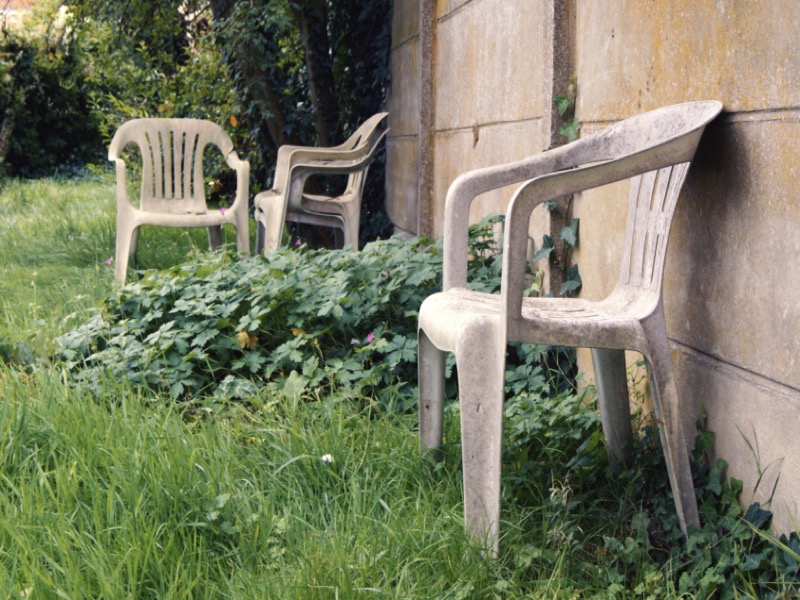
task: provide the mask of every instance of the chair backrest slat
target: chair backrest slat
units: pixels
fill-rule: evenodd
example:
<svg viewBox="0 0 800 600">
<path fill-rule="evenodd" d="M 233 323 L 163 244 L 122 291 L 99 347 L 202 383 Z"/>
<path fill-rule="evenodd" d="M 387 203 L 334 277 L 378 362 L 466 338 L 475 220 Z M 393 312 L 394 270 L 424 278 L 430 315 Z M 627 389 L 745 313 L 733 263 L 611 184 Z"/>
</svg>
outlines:
<svg viewBox="0 0 800 600">
<path fill-rule="evenodd" d="M 679 194 L 688 171 L 689 163 L 682 163 L 636 176 L 632 179 L 625 241 L 619 283 L 649 290 L 656 291 L 660 290 L 670 227 Z"/>
</svg>

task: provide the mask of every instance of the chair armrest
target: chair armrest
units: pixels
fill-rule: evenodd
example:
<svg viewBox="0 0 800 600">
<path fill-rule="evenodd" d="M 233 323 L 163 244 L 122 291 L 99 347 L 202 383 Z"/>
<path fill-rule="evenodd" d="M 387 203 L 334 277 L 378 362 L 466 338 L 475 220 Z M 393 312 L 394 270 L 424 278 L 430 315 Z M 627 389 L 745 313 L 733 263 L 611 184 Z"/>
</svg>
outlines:
<svg viewBox="0 0 800 600">
<path fill-rule="evenodd" d="M 236 171 L 237 177 L 237 183 L 236 194 L 233 206 L 237 206 L 241 203 L 248 204 L 249 194 L 250 164 L 247 160 L 240 159 L 235 151 L 231 151 L 226 158 L 227 164 Z"/>
<path fill-rule="evenodd" d="M 523 184 L 514 194 L 506 212 L 505 232 L 503 244 L 503 261 L 501 287 L 503 319 L 520 318 L 524 286 L 524 276 L 527 259 L 527 241 L 531 215 L 535 207 L 553 199 L 610 184 L 665 167 L 691 161 L 695 149 L 678 139 L 668 144 L 654 147 L 600 163 L 541 175 Z M 694 135 L 702 135 L 702 129 Z"/>
<path fill-rule="evenodd" d="M 120 158 L 111 158 L 110 156 L 109 160 L 114 163 L 116 179 L 116 186 L 117 206 L 119 207 L 120 203 L 124 203 L 131 204 L 128 198 L 127 185 L 127 173 L 126 164 L 124 160 Z"/>
<path fill-rule="evenodd" d="M 519 161 L 475 170 L 461 175 L 450 186 L 445 201 L 444 230 L 444 261 L 443 286 L 445 290 L 458 287 L 467 287 L 468 232 L 470 207 L 473 200 L 479 195 L 489 191 L 524 181 L 548 173 L 562 171 L 590 161 L 591 152 L 597 153 L 598 146 L 602 144 L 602 137 L 589 137 L 533 156 Z"/>
</svg>

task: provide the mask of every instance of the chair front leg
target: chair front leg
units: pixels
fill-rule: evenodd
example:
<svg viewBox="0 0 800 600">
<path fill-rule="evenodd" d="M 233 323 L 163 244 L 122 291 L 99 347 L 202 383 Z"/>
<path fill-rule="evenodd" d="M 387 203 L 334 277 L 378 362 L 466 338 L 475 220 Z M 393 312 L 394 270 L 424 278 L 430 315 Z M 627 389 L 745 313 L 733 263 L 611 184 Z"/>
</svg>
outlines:
<svg viewBox="0 0 800 600">
<path fill-rule="evenodd" d="M 360 198 L 349 202 L 343 206 L 342 216 L 344 223 L 344 232 L 345 238 L 344 243 L 344 247 L 350 247 L 352 251 L 357 252 L 359 247 L 360 211 Z"/>
<path fill-rule="evenodd" d="M 264 229 L 263 244 L 260 251 L 267 251 L 276 250 L 280 247 L 284 224 L 286 197 L 282 195 L 266 192 L 256 196 L 254 201 L 255 205 L 255 213 L 256 219 Z"/>
<path fill-rule="evenodd" d="M 115 256 L 115 282 L 121 285 L 125 283 L 129 258 L 134 253 L 138 240 L 139 226 L 132 226 L 129 220 L 122 220 L 118 219 Z"/>
<path fill-rule="evenodd" d="M 464 478 L 464 507 L 466 528 L 477 542 L 485 545 L 492 556 L 498 555 L 499 535 L 502 429 L 504 398 L 505 340 L 500 337 L 496 323 L 487 321 L 464 332 L 456 349 L 461 417 L 462 455 Z"/>
</svg>

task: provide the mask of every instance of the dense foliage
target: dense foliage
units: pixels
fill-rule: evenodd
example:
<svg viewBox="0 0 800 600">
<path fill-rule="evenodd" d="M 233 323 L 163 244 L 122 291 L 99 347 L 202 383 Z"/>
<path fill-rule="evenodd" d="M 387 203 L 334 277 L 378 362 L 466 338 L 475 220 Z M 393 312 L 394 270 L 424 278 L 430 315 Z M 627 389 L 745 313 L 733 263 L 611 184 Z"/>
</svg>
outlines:
<svg viewBox="0 0 800 600">
<path fill-rule="evenodd" d="M 251 397 L 256 389 L 266 384 L 279 389 L 349 389 L 353 395 L 379 397 L 384 404 L 415 401 L 417 312 L 423 299 L 441 286 L 441 245 L 424 239 L 406 243 L 396 238 L 367 245 L 362 252 L 289 249 L 250 259 L 239 259 L 227 254 L 201 254 L 179 267 L 152 273 L 110 294 L 101 313 L 79 328 L 59 338 L 62 349 L 59 355 L 81 379 L 95 380 L 103 370 L 152 388 L 168 390 L 175 399 L 197 399 L 207 395 L 217 400 Z M 472 286 L 483 289 L 497 289 L 500 259 L 488 224 L 472 228 L 474 247 L 481 249 L 470 264 Z M 509 385 L 517 391 L 548 386 L 542 374 L 543 350 L 519 350 L 520 361 L 512 361 Z"/>
<path fill-rule="evenodd" d="M 261 0 L 253 3 L 226 0 L 170 0 L 166 2 L 97 0 L 66 0 L 67 11 L 59 11 L 60 1 L 42 0 L 23 30 L 4 30 L 0 42 L 0 167 L 10 175 L 36 176 L 69 166 L 104 162 L 105 146 L 121 123 L 136 117 L 191 117 L 211 119 L 229 129 L 240 155 L 250 161 L 253 190 L 263 190 L 271 185 L 277 148 L 286 143 L 327 146 L 340 143 L 369 117 L 385 108 L 389 79 L 391 0 Z M 383 206 L 384 157 L 382 151 L 374 162 L 362 204 L 362 238 L 366 240 L 389 236 L 390 225 Z M 341 183 L 335 180 L 313 182 L 320 188 L 335 188 Z M 222 187 L 234 185 L 222 177 Z"/>
<path fill-rule="evenodd" d="M 0 176 L 11 174 L 30 176 L 96 161 L 102 142 L 98 131 L 96 117 L 91 108 L 88 96 L 89 82 L 82 66 L 83 54 L 69 30 L 58 21 L 56 12 L 48 13 L 43 5 L 42 12 L 33 16 L 27 30 L 4 30 L 0 36 Z"/>
</svg>

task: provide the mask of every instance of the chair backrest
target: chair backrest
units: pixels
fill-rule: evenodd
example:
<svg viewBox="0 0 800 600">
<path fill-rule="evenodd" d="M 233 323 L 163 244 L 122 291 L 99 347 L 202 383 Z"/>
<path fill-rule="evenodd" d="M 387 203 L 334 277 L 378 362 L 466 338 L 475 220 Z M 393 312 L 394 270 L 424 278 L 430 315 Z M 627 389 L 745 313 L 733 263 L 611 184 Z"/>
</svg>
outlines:
<svg viewBox="0 0 800 600">
<path fill-rule="evenodd" d="M 600 135 L 613 160 L 654 150 L 661 150 L 652 157 L 653 165 L 660 167 L 634 176 L 631 180 L 625 238 L 619 276 L 618 285 L 629 286 L 660 293 L 663 277 L 669 234 L 678 199 L 692 159 L 706 124 L 720 112 L 721 104 L 717 102 L 696 102 L 670 106 L 629 118 L 609 127 Z"/>
<path fill-rule="evenodd" d="M 653 171 L 634 177 L 631 183 L 625 241 L 618 283 L 659 292 L 663 276 L 669 233 L 678 198 L 690 164 L 687 162 Z"/>
<path fill-rule="evenodd" d="M 715 101 L 688 103 L 666 107 L 621 121 L 601 131 L 541 155 L 537 168 L 539 175 L 522 185 L 515 194 L 508 208 L 504 246 L 503 285 L 507 315 L 516 319 L 520 314 L 528 230 L 531 213 L 536 205 L 558 197 L 628 179 L 632 179 L 624 251 L 618 286 L 639 288 L 660 295 L 669 231 L 677 200 L 691 161 L 706 125 L 721 112 L 722 104 Z"/>
<path fill-rule="evenodd" d="M 359 148 L 363 148 L 366 161 L 364 169 L 352 173 L 348 178 L 344 194 L 356 193 L 360 196 L 363 191 L 369 166 L 380 142 L 387 133 L 387 129 L 379 129 L 380 124 L 389 114 L 385 112 L 374 115 L 364 122 L 341 147 L 345 149 L 352 150 Z"/>
<path fill-rule="evenodd" d="M 233 149 L 233 142 L 221 127 L 210 121 L 195 119 L 173 119 L 147 118 L 128 121 L 118 129 L 109 147 L 109 160 L 119 159 L 125 146 L 131 143 L 138 145 L 142 162 L 140 206 L 142 210 L 161 213 L 190 212 L 202 213 L 206 211 L 203 171 L 203 157 L 205 149 L 209 144 L 217 145 L 226 159 Z"/>
</svg>

